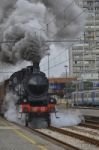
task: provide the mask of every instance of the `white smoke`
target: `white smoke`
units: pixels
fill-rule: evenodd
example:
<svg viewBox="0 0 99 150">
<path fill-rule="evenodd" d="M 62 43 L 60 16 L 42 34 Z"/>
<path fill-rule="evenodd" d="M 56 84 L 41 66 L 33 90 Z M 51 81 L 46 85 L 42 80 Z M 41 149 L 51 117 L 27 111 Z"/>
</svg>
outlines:
<svg viewBox="0 0 99 150">
<path fill-rule="evenodd" d="M 8 80 L 12 74 L 13 73 L 22 69 L 22 68 L 26 68 L 24 67 L 29 66 L 33 64 L 30 62 L 25 61 L 21 61 L 16 64 L 17 65 L 8 64 L 4 62 L 3 61 L 0 65 L 1 70 L 0 68 L 0 82 L 4 82 L 7 78 Z"/>
<path fill-rule="evenodd" d="M 54 113 L 51 114 L 51 125 L 57 127 L 61 127 L 70 126 L 77 125 L 83 121 L 84 121 L 84 118 L 79 110 L 76 110 L 68 109 L 63 112 L 57 112 L 56 114 Z M 18 106 L 16 105 L 17 101 L 20 98 L 17 95 L 11 92 L 10 92 L 6 94 L 5 101 L 4 101 L 2 109 L 4 114 L 4 117 L 8 120 L 12 122 L 14 122 L 18 123 L 22 125 L 25 125 L 25 116 L 26 115 L 22 114 L 22 118 L 20 119 L 18 119 Z M 44 119 L 38 118 L 40 119 L 33 118 L 32 122 L 30 124 L 31 127 L 38 128 L 43 128 L 47 127 L 47 123 Z"/>
<path fill-rule="evenodd" d="M 50 9 L 50 11 L 55 15 L 55 19 L 54 17 L 53 22 L 50 18 L 49 24 L 53 23 L 54 20 L 56 27 L 57 31 L 56 33 L 56 37 L 60 38 L 64 38 L 64 39 L 68 38 L 72 38 L 72 39 L 78 35 L 83 29 L 85 21 L 85 14 L 83 10 L 79 7 L 76 4 L 74 0 L 53 0 L 55 1 L 51 0 L 42 0 L 46 3 L 46 7 L 48 5 Z"/>
<path fill-rule="evenodd" d="M 76 36 L 82 31 L 84 23 L 84 14 L 80 8 L 71 0 L 41 0 L 35 1 L 37 0 L 8 0 L 4 0 L 0 0 L 0 36 L 1 40 L 6 41 L 15 41 L 11 43 L 5 43 L 1 45 L 1 60 L 7 62 L 11 63 L 15 63 L 21 59 L 28 60 L 33 62 L 37 61 L 38 62 L 46 55 L 49 48 L 49 44 L 46 42 L 48 39 L 63 38 L 72 38 L 72 39 Z"/>
<path fill-rule="evenodd" d="M 14 7 L 15 7 L 14 11 L 8 16 L 8 18 L 3 25 L 2 30 L 3 28 L 3 41 L 9 41 L 11 40 L 16 42 L 14 43 L 10 43 L 2 44 L 2 58 L 4 58 L 9 62 L 15 63 L 16 62 L 21 59 L 36 61 L 38 61 L 39 62 L 42 56 L 43 55 L 45 54 L 45 50 L 49 48 L 48 47 L 45 43 L 41 45 L 41 39 L 43 43 L 43 40 L 44 42 L 46 38 L 47 40 L 46 33 L 40 33 L 42 32 L 41 30 L 43 23 L 44 25 L 44 20 L 43 18 L 46 11 L 46 10 L 45 6 L 41 3 L 40 2 L 36 4 L 34 3 L 32 3 L 26 0 L 18 0 L 15 5 Z M 43 52 L 41 53 L 39 52 L 43 50 Z M 33 60 L 35 59 L 35 55 L 37 60 Z"/>
<path fill-rule="evenodd" d="M 10 92 L 6 94 L 5 100 L 3 106 L 4 115 L 7 119 L 8 120 L 13 122 L 17 122 L 17 116 L 16 103 L 18 99 L 18 96 L 17 96 L 11 92 Z"/>
<path fill-rule="evenodd" d="M 25 125 L 25 116 L 26 115 L 22 114 L 21 119 L 20 117 L 19 119 L 20 115 L 18 111 L 19 108 L 18 107 L 17 102 L 19 98 L 17 95 L 11 92 L 10 92 L 6 94 L 2 109 L 3 115 L 4 113 L 4 117 L 9 121 L 17 123 L 23 125 Z"/>
<path fill-rule="evenodd" d="M 83 121 L 84 119 L 80 111 L 76 110 L 69 109 L 64 112 L 60 112 L 56 113 L 56 117 L 54 113 L 51 115 L 51 122 L 52 126 L 58 127 L 62 127 L 69 126 L 77 125 Z"/>
</svg>

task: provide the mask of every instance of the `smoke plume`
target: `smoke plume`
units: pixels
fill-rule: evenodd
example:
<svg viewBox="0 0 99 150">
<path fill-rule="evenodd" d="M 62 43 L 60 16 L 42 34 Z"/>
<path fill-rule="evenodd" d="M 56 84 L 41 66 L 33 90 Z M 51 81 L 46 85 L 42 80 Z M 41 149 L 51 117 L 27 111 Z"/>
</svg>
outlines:
<svg viewBox="0 0 99 150">
<path fill-rule="evenodd" d="M 14 64 L 20 60 L 26 60 L 34 62 L 40 62 L 40 61 L 47 53 L 49 49 L 49 44 L 46 40 L 58 39 L 73 38 L 72 39 L 80 33 L 84 24 L 84 13 L 81 14 L 82 10 L 71 0 L 40 0 L 4 0 L 0 0 L 0 40 L 3 41 L 7 41 L 9 42 L 7 43 L 3 43 L 1 44 L 0 53 L 0 60 L 5 62 Z"/>
</svg>

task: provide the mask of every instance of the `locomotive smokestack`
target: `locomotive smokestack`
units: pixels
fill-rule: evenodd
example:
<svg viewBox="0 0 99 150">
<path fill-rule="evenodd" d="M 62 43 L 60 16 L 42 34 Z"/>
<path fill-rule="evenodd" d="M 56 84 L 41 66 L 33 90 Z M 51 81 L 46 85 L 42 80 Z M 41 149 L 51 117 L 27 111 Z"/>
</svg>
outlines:
<svg viewBox="0 0 99 150">
<path fill-rule="evenodd" d="M 39 62 L 34 62 L 33 65 L 33 71 L 40 71 Z"/>
</svg>

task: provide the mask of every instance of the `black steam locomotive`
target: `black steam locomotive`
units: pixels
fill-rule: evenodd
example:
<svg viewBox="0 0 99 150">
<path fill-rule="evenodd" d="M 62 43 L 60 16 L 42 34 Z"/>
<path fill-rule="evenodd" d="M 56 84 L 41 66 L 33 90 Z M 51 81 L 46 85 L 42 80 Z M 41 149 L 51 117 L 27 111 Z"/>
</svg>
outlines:
<svg viewBox="0 0 99 150">
<path fill-rule="evenodd" d="M 25 125 L 28 126 L 28 123 L 32 121 L 33 118 L 37 118 L 41 117 L 45 119 L 47 122 L 48 126 L 50 126 L 50 121 L 51 123 L 50 116 L 51 112 L 54 112 L 55 110 L 56 101 L 53 97 L 52 99 L 48 93 L 48 90 L 49 84 L 48 80 L 44 73 L 40 71 L 39 64 L 35 62 L 33 66 L 28 66 L 28 67 L 23 69 L 19 71 L 14 73 L 10 78 L 9 85 L 10 90 L 16 94 L 17 94 L 19 98 L 17 101 L 16 105 L 18 109 L 17 109 L 19 113 L 24 114 L 25 114 Z"/>
</svg>

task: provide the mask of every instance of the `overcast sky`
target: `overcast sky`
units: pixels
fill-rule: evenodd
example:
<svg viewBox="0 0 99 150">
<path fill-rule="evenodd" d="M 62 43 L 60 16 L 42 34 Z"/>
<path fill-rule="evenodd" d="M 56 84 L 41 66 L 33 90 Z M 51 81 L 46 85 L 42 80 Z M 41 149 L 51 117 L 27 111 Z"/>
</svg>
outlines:
<svg viewBox="0 0 99 150">
<path fill-rule="evenodd" d="M 66 46 L 63 47 L 63 46 L 56 45 L 56 47 L 53 43 L 50 48 L 49 63 L 49 71 L 50 77 L 57 77 L 62 76 L 60 75 L 66 72 L 65 70 L 66 70 L 64 66 L 66 66 L 67 64 L 69 70 L 69 60 L 68 51 Z M 45 72 L 48 77 L 48 56 L 46 56 L 41 62 L 40 67 L 41 65 L 41 70 Z"/>
</svg>

